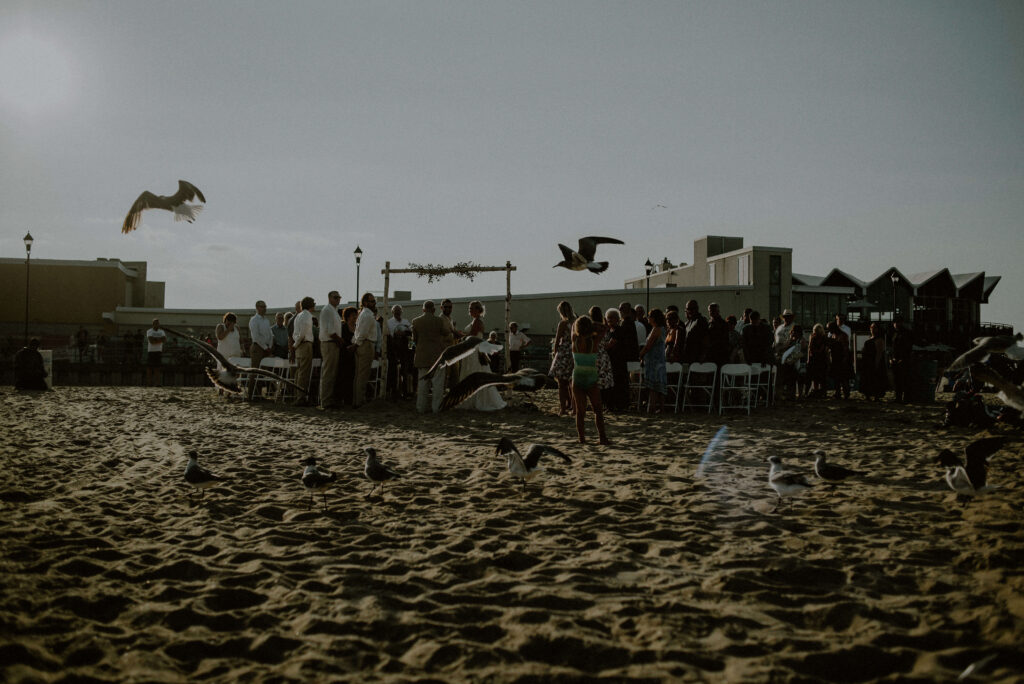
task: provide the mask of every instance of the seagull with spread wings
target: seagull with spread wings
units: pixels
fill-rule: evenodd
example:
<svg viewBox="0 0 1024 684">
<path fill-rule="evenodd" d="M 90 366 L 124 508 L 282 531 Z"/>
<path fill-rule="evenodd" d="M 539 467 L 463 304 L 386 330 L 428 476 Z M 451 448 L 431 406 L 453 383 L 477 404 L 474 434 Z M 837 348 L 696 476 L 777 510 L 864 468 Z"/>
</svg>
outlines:
<svg viewBox="0 0 1024 684">
<path fill-rule="evenodd" d="M 966 466 L 962 459 L 950 450 L 944 448 L 936 458 L 936 463 L 946 467 L 945 479 L 950 488 L 957 493 L 957 500 L 964 506 L 973 497 L 992 488 L 987 483 L 988 459 L 1003 447 L 1006 438 L 999 436 L 979 439 L 967 445 L 963 450 L 966 457 Z"/>
<path fill-rule="evenodd" d="M 462 341 L 444 349 L 430 369 L 423 377 L 428 380 L 441 368 L 453 365 L 477 351 L 481 356 L 481 364 L 487 365 L 487 355 L 502 350 L 503 346 L 494 344 L 475 336 L 469 336 Z"/>
<path fill-rule="evenodd" d="M 532 368 L 525 368 L 511 374 L 499 374 L 483 371 L 471 373 L 451 389 L 445 397 L 440 407 L 441 412 L 453 408 L 486 387 L 497 386 L 500 390 L 509 389 L 517 391 L 531 392 L 546 388 L 557 388 L 557 382 L 549 376 Z"/>
<path fill-rule="evenodd" d="M 200 202 L 205 203 L 205 198 L 201 191 L 189 182 L 179 179 L 179 189 L 175 194 L 168 196 L 156 195 L 148 191 L 143 191 L 136 200 L 129 211 L 122 225 L 122 233 L 127 234 L 135 230 L 138 226 L 143 211 L 149 209 L 163 209 L 173 212 L 175 221 L 185 220 L 191 223 L 202 209 L 202 204 L 187 204 L 197 198 Z"/>
<path fill-rule="evenodd" d="M 202 340 L 166 327 L 162 327 L 166 332 L 187 340 L 197 345 L 220 364 L 216 369 L 208 367 L 204 370 L 213 384 L 219 388 L 233 394 L 241 394 L 243 390 L 239 383 L 239 377 L 243 374 L 259 375 L 270 378 L 277 382 L 287 384 L 304 394 L 306 390 L 295 383 L 265 369 L 249 367 L 239 367 L 232 363 L 214 347 Z"/>
<path fill-rule="evenodd" d="M 524 457 L 508 438 L 502 437 L 496 448 L 495 455 L 506 456 L 508 472 L 514 477 L 520 479 L 525 490 L 527 482 L 537 476 L 544 469 L 538 466 L 539 460 L 543 455 L 548 454 L 559 457 L 567 464 L 572 464 L 572 459 L 561 451 L 550 446 L 538 444 L 530 444 Z"/>
<path fill-rule="evenodd" d="M 574 250 L 562 244 L 558 244 L 564 259 L 553 267 L 561 267 L 575 271 L 588 270 L 594 273 L 604 272 L 609 267 L 609 262 L 595 262 L 595 256 L 597 244 L 625 244 L 620 240 L 614 238 L 590 236 L 579 239 L 578 249 Z"/>
</svg>

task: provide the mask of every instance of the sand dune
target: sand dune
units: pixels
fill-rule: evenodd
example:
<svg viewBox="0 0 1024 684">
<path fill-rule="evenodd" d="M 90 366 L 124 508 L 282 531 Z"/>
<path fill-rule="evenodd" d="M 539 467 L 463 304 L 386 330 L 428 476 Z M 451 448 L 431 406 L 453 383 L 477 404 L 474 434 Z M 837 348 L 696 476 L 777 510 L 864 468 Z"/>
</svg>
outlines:
<svg viewBox="0 0 1024 684">
<path fill-rule="evenodd" d="M 831 401 L 759 411 L 753 416 L 611 416 L 612 447 L 577 446 L 571 419 L 557 418 L 553 396 L 493 414 L 417 415 L 409 404 L 376 403 L 359 412 L 327 413 L 224 400 L 207 388 L 61 388 L 46 396 L 23 395 L 0 389 L 3 479 L 0 483 L 0 670 L 5 681 L 47 681 L 69 676 L 115 681 L 252 680 L 443 681 L 797 681 L 952 680 L 971 663 L 990 655 L 984 681 L 1018 681 L 1024 674 L 1023 439 L 1014 432 L 989 473 L 998 489 L 961 509 L 931 461 L 938 446 L 961 448 L 974 434 L 939 428 L 941 408 Z M 838 464 L 871 471 L 866 478 L 837 488 L 818 485 L 769 514 L 776 501 L 766 481 L 768 454 L 781 452 L 789 468 L 811 474 L 817 447 Z M 573 455 L 572 466 L 550 459 L 543 477 L 523 491 L 492 452 L 502 434 L 521 444 L 545 441 Z M 298 461 L 311 454 L 340 476 L 336 485 L 310 509 Z M 369 445 L 404 477 L 369 499 L 360 450 Z M 229 479 L 198 498 L 182 480 L 186 452 L 198 449 L 202 465 Z M 696 476 L 707 446 L 723 424 L 728 431 Z"/>
</svg>

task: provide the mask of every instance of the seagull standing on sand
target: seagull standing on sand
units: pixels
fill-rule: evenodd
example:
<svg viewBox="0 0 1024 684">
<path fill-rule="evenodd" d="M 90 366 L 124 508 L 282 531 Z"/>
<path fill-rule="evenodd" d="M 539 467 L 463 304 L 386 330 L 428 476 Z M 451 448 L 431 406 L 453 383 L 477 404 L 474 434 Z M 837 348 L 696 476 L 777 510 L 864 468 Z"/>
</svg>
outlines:
<svg viewBox="0 0 1024 684">
<path fill-rule="evenodd" d="M 239 378 L 241 374 L 261 375 L 272 379 L 276 382 L 290 385 L 300 391 L 305 392 L 304 388 L 289 380 L 285 379 L 271 371 L 259 368 L 237 366 L 228 361 L 216 348 L 202 340 L 169 328 L 163 327 L 166 332 L 190 341 L 198 346 L 219 363 L 219 367 L 215 369 L 208 367 L 204 370 L 214 385 L 223 390 L 235 394 L 242 394 L 243 390 L 239 383 Z"/>
<path fill-rule="evenodd" d="M 187 181 L 179 180 L 179 189 L 175 194 L 168 196 L 159 196 L 147 191 L 142 192 L 131 207 L 122 225 L 122 234 L 133 232 L 137 228 L 143 211 L 149 209 L 165 209 L 173 212 L 175 221 L 185 220 L 192 223 L 204 206 L 186 203 L 197 198 L 202 202 L 206 202 L 205 198 L 200 190 Z"/>
<path fill-rule="evenodd" d="M 381 494 L 383 496 L 385 482 L 392 479 L 397 479 L 401 477 L 399 474 L 386 465 L 381 463 L 378 459 L 375 448 L 364 448 L 364 453 L 366 457 L 364 465 L 364 473 L 367 478 L 374 483 L 368 496 L 372 495 L 374 489 L 379 485 Z"/>
<path fill-rule="evenodd" d="M 189 452 L 188 457 L 188 462 L 184 474 L 184 478 L 187 483 L 196 489 L 201 491 L 201 498 L 207 489 L 224 480 L 198 465 L 198 452 L 194 450 Z M 192 492 L 189 493 L 191 498 Z"/>
<path fill-rule="evenodd" d="M 455 385 L 445 397 L 440 407 L 441 411 L 450 409 L 467 400 L 478 391 L 490 386 L 496 386 L 500 389 L 511 389 L 517 391 L 531 392 L 546 388 L 557 388 L 557 382 L 549 376 L 532 368 L 525 368 L 511 374 L 498 374 L 482 371 L 472 373 Z"/>
<path fill-rule="evenodd" d="M 944 448 L 935 460 L 938 464 L 946 467 L 945 479 L 950 488 L 957 493 L 957 499 L 963 507 L 975 496 L 992 488 L 986 483 L 989 458 L 1003 447 L 1005 437 L 990 437 L 976 440 L 965 447 L 966 467 L 963 460 L 951 451 Z"/>
<path fill-rule="evenodd" d="M 541 457 L 545 454 L 550 454 L 558 457 L 568 464 L 572 463 L 571 458 L 557 449 L 546 445 L 536 444 L 530 444 L 525 457 L 521 454 L 512 442 L 507 438 L 503 437 L 498 443 L 495 454 L 507 457 L 507 468 L 510 475 L 521 480 L 524 491 L 527 482 L 544 470 L 538 464 Z"/>
<path fill-rule="evenodd" d="M 769 512 L 775 512 L 782 505 L 783 497 L 801 493 L 812 486 L 806 479 L 803 474 L 785 472 L 782 468 L 782 458 L 777 455 L 772 455 L 767 459 L 770 464 L 768 482 L 778 496 L 776 506 Z"/>
<path fill-rule="evenodd" d="M 850 477 L 863 475 L 862 472 L 827 463 L 825 451 L 817 450 L 814 453 L 816 457 L 814 469 L 817 477 L 823 480 L 830 485 L 834 485 Z"/>
<path fill-rule="evenodd" d="M 323 494 L 323 502 L 325 512 L 327 508 L 326 499 L 326 490 L 337 478 L 337 474 L 321 470 L 317 467 L 317 458 L 310 456 L 300 463 L 306 466 L 301 477 L 301 482 L 310 494 L 310 498 L 307 510 L 311 508 L 315 491 Z"/>
<path fill-rule="evenodd" d="M 579 245 L 576 251 L 562 244 L 558 244 L 564 259 L 553 267 L 561 267 L 575 271 L 588 270 L 594 273 L 604 272 L 609 267 L 609 262 L 595 262 L 595 256 L 597 244 L 625 244 L 620 240 L 613 238 L 591 236 L 579 239 Z"/>
<path fill-rule="evenodd" d="M 487 365 L 487 355 L 501 350 L 503 346 L 494 344 L 475 336 L 471 336 L 456 344 L 445 348 L 433 365 L 422 378 L 429 380 L 440 369 L 454 364 L 476 352 L 481 355 L 481 364 Z"/>
</svg>

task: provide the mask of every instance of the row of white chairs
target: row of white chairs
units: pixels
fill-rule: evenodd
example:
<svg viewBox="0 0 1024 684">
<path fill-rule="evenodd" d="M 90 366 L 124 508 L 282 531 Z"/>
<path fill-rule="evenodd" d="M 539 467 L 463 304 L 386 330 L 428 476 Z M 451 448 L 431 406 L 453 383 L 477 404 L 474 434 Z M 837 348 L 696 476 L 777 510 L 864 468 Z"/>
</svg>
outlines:
<svg viewBox="0 0 1024 684">
<path fill-rule="evenodd" d="M 254 393 L 258 395 L 264 387 L 269 389 L 268 396 L 279 402 L 295 398 L 295 389 L 291 385 L 276 382 L 272 379 L 262 375 L 255 375 L 255 380 L 249 377 L 249 373 L 242 373 L 239 378 L 239 384 L 245 393 L 249 382 L 255 382 Z M 270 371 L 282 379 L 293 381 L 297 370 L 297 364 L 275 356 L 263 358 L 260 363 L 260 369 Z M 322 359 L 314 358 L 312 364 L 309 393 L 313 398 L 317 397 Z M 371 379 L 368 384 L 373 387 L 375 397 L 381 382 L 379 360 L 373 359 L 371 366 Z M 232 357 L 228 359 L 232 364 L 241 367 L 250 367 L 252 359 L 244 357 Z"/>
<path fill-rule="evenodd" d="M 675 412 L 684 411 L 688 408 L 706 408 L 708 414 L 717 405 L 720 416 L 725 410 L 734 409 L 746 410 L 748 414 L 759 405 L 769 406 L 775 403 L 777 367 L 764 364 L 726 364 L 720 367 L 713 363 L 696 363 L 692 364 L 666 363 L 666 370 L 669 380 L 668 391 L 673 402 Z M 631 389 L 636 392 L 638 410 L 643 396 L 642 386 L 643 367 L 641 362 L 627 362 Z"/>
</svg>

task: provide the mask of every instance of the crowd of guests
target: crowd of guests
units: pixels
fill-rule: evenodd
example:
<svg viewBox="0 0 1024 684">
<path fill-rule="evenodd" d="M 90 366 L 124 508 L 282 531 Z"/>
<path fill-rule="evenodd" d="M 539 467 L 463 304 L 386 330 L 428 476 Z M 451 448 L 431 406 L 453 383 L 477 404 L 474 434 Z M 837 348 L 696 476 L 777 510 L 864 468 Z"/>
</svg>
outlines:
<svg viewBox="0 0 1024 684">
<path fill-rule="evenodd" d="M 729 363 L 759 364 L 777 367 L 777 394 L 783 400 L 824 398 L 830 390 L 835 399 L 849 399 L 854 375 L 855 352 L 852 342 L 852 332 L 841 313 L 826 325 L 817 324 L 808 332 L 795 322 L 794 313 L 788 309 L 772 321 L 764 320 L 758 311 L 747 308 L 738 319 L 735 315 L 723 316 L 718 303 L 709 303 L 705 318 L 697 301 L 689 300 L 681 313 L 676 305 L 648 311 L 627 302 L 603 312 L 597 306 L 578 318 L 569 302 L 563 301 L 556 307 L 561 320 L 556 328 L 549 374 L 558 381 L 560 414 L 575 413 L 580 442 L 584 441 L 583 416 L 589 404 L 594 412 L 599 439 L 604 442 L 603 409 L 618 412 L 630 409 L 629 362 L 642 362 L 642 402 L 649 413 L 663 412 L 668 391 L 667 363 L 711 363 L 719 367 Z M 887 393 L 891 370 L 896 401 L 906 402 L 912 340 L 901 318 L 895 319 L 891 351 L 879 323 L 871 324 L 871 337 L 865 343 L 859 365 L 860 393 L 875 401 Z"/>
</svg>

